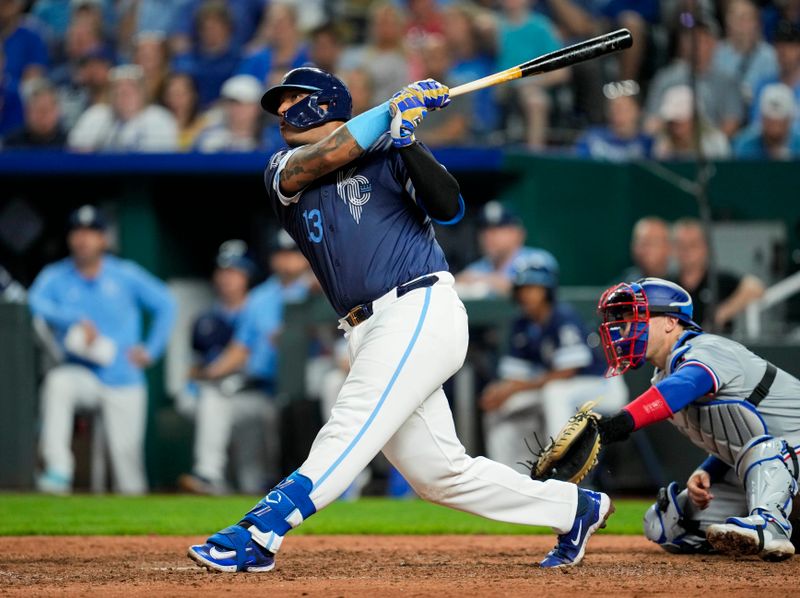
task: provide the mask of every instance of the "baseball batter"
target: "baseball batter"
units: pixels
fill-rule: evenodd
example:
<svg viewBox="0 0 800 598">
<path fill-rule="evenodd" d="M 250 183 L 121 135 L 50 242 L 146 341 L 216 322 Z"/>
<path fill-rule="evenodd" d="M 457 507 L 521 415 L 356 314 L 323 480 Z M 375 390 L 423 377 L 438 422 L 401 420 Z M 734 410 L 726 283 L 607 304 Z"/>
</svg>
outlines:
<svg viewBox="0 0 800 598">
<path fill-rule="evenodd" d="M 464 207 L 456 181 L 413 136 L 426 111 L 445 107 L 449 102 L 448 87 L 429 79 L 405 87 L 387 102 L 351 119 L 351 97 L 343 82 L 322 70 L 305 67 L 288 72 L 281 84 L 266 91 L 261 106 L 281 118 L 281 134 L 289 147 L 274 154 L 265 171 L 266 191 L 280 221 L 303 251 L 340 319 L 340 325 L 347 337 L 351 368 L 328 421 L 317 436 L 306 461 L 265 496 L 241 520 L 190 549 L 188 555 L 203 567 L 224 572 L 271 570 L 285 534 L 337 498 L 381 449 L 419 495 L 430 501 L 500 521 L 551 527 L 559 533 L 558 544 L 541 563 L 546 567 L 572 566 L 582 560 L 587 541 L 613 510 L 608 496 L 557 481 L 537 482 L 497 462 L 468 456 L 458 439 L 442 385 L 464 362 L 468 338 L 466 310 L 454 291 L 452 275 L 434 235 L 432 220 L 445 224 L 460 220 Z"/>
<path fill-rule="evenodd" d="M 603 319 L 601 333 L 611 376 L 621 374 L 648 361 L 656 367 L 652 386 L 618 414 L 600 421 L 600 433 L 603 444 L 624 438 L 633 431 L 667 418 L 695 444 L 709 452 L 709 458 L 688 478 L 687 489 L 679 493 L 676 482 L 660 492 L 658 501 L 647 511 L 644 522 L 646 536 L 670 552 L 695 553 L 713 549 L 726 554 L 756 554 L 768 561 L 784 560 L 794 555 L 789 517 L 800 471 L 797 454 L 800 449 L 800 381 L 732 340 L 703 332 L 693 320 L 693 304 L 687 291 L 676 284 L 657 278 L 644 278 L 635 283 L 622 283 L 606 291 L 598 305 Z"/>
</svg>

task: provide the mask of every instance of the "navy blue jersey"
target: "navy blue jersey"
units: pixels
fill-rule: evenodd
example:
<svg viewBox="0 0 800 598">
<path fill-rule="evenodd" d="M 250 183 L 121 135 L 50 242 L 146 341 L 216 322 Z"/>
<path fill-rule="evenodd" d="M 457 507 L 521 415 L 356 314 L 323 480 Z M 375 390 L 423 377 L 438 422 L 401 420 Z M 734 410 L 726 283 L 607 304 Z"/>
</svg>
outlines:
<svg viewBox="0 0 800 598">
<path fill-rule="evenodd" d="M 526 361 L 537 370 L 554 371 L 578 368 L 580 375 L 590 375 L 603 376 L 606 369 L 604 358 L 587 344 L 589 331 L 580 317 L 571 306 L 564 303 L 555 303 L 550 319 L 543 326 L 524 317 L 517 319 L 512 326 L 508 356 Z"/>
<path fill-rule="evenodd" d="M 342 317 L 355 306 L 378 298 L 397 286 L 424 275 L 449 269 L 442 250 L 435 238 L 432 222 L 414 196 L 414 190 L 401 157 L 387 132 L 360 157 L 341 168 L 320 178 L 291 198 L 284 196 L 279 189 L 279 173 L 295 149 L 284 149 L 273 155 L 265 172 L 265 183 L 270 200 L 282 225 L 292 237 L 308 260 L 324 291 L 337 313 Z"/>
</svg>

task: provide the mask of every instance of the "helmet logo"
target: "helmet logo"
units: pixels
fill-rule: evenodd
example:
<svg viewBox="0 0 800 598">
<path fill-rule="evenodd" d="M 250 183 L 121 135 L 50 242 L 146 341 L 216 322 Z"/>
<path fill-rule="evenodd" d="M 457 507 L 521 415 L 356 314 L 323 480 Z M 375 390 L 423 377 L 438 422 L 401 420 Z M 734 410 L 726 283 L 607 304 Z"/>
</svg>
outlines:
<svg viewBox="0 0 800 598">
<path fill-rule="evenodd" d="M 337 191 L 342 200 L 348 205 L 351 214 L 356 224 L 360 223 L 363 207 L 370 199 L 372 187 L 370 181 L 364 176 L 359 174 L 355 175 L 356 166 L 346 171 L 339 171 L 337 174 Z"/>
</svg>

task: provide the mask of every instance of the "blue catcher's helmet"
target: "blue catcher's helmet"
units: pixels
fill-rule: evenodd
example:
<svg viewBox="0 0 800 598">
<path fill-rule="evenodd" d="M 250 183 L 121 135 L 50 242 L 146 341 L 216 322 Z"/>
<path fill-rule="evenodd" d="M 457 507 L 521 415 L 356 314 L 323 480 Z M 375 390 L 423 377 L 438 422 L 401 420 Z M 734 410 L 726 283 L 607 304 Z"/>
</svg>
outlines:
<svg viewBox="0 0 800 598">
<path fill-rule="evenodd" d="M 339 78 L 316 67 L 300 67 L 287 72 L 280 84 L 269 88 L 261 99 L 261 105 L 265 111 L 279 116 L 278 111 L 283 92 L 289 90 L 298 90 L 306 91 L 311 94 L 297 103 L 285 112 L 284 119 L 289 125 L 301 129 L 311 128 L 329 121 L 348 121 L 352 115 L 352 100 L 349 90 Z M 321 106 L 326 104 L 327 110 Z"/>
<path fill-rule="evenodd" d="M 654 315 L 667 315 L 677 318 L 688 328 L 701 328 L 692 320 L 693 308 L 690 294 L 677 284 L 658 278 L 645 278 L 632 283 L 621 283 L 610 288 L 603 293 L 598 305 L 598 311 L 601 318 L 600 333 L 605 354 L 608 364 L 607 376 L 619 375 L 630 369 L 637 369 L 644 364 L 646 357 L 650 317 Z"/>
</svg>

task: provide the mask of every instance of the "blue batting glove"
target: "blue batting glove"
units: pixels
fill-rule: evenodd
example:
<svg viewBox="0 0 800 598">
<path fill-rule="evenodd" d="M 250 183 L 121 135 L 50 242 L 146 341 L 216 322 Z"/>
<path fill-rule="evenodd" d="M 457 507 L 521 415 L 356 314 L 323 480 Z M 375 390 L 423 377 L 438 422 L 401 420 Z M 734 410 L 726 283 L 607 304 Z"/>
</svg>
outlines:
<svg viewBox="0 0 800 598">
<path fill-rule="evenodd" d="M 428 112 L 420 93 L 416 90 L 405 88 L 393 96 L 390 101 L 390 114 L 392 118 L 390 128 L 393 145 L 400 148 L 409 146 L 415 142 L 414 131 Z"/>
<path fill-rule="evenodd" d="M 421 94 L 426 108 L 429 110 L 434 110 L 446 107 L 450 102 L 449 91 L 449 87 L 433 79 L 426 79 L 414 83 L 408 86 L 408 87 L 417 91 Z"/>
</svg>

